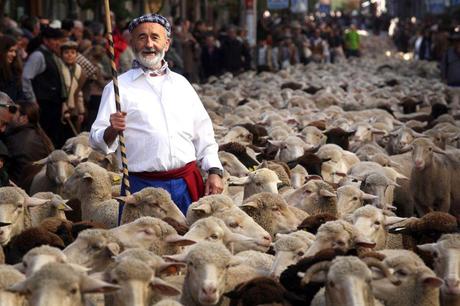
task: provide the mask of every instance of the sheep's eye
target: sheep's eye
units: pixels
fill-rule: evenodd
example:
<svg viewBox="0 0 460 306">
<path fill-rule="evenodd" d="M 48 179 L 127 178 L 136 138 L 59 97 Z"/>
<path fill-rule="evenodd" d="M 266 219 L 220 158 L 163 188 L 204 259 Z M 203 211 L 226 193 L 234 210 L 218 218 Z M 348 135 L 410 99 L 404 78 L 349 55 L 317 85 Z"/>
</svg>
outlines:
<svg viewBox="0 0 460 306">
<path fill-rule="evenodd" d="M 376 221 L 375 220 L 374 225 L 380 226 L 381 222 L 380 221 Z"/>
<path fill-rule="evenodd" d="M 335 287 L 335 283 L 333 281 L 329 281 L 328 285 L 330 286 L 328 287 L 333 287 L 331 288 Z"/>
<path fill-rule="evenodd" d="M 229 224 L 229 227 L 234 228 L 238 227 L 240 225 L 236 222 L 233 222 Z"/>
<path fill-rule="evenodd" d="M 214 240 L 218 239 L 218 236 L 215 234 L 213 234 L 209 237 Z"/>
<path fill-rule="evenodd" d="M 340 246 L 344 246 L 345 244 L 345 242 L 341 240 L 337 240 L 336 243 L 336 244 Z"/>
<path fill-rule="evenodd" d="M 404 277 L 408 275 L 409 274 L 405 271 L 401 269 L 402 270 L 397 270 L 395 273 L 397 276 Z"/>
<path fill-rule="evenodd" d="M 222 165 L 223 167 L 224 165 L 224 167 L 228 165 L 227 162 L 223 162 Z"/>
<path fill-rule="evenodd" d="M 300 257 L 304 256 L 304 252 L 302 251 L 300 251 L 296 254 Z"/>
<path fill-rule="evenodd" d="M 433 258 L 438 258 L 439 256 L 438 252 L 436 251 L 435 250 L 432 254 Z"/>
<path fill-rule="evenodd" d="M 357 201 L 358 199 L 358 197 L 354 197 L 353 196 L 352 201 Z"/>
<path fill-rule="evenodd" d="M 22 264 L 23 264 L 24 268 L 27 268 L 28 266 L 27 262 L 24 261 Z"/>
<path fill-rule="evenodd" d="M 100 249 L 101 248 L 97 245 L 90 245 L 89 247 L 91 250 L 96 251 Z"/>
<path fill-rule="evenodd" d="M 431 147 L 429 147 L 429 151 L 432 151 L 434 149 Z"/>
<path fill-rule="evenodd" d="M 310 190 L 305 190 L 305 192 L 304 193 L 308 195 L 312 194 L 313 192 Z"/>
<path fill-rule="evenodd" d="M 76 294 L 78 291 L 78 289 L 76 288 L 72 288 L 70 291 L 71 294 Z"/>
<path fill-rule="evenodd" d="M 280 208 L 278 207 L 274 207 L 273 206 L 272 211 L 276 211 L 274 212 L 279 211 L 280 211 Z"/>
<path fill-rule="evenodd" d="M 118 284 L 119 283 L 117 279 L 115 278 L 113 279 L 112 279 L 111 283 L 114 284 Z"/>
<path fill-rule="evenodd" d="M 193 261 L 192 263 L 191 261 L 187 263 L 188 265 L 188 267 L 193 267 Z"/>
</svg>

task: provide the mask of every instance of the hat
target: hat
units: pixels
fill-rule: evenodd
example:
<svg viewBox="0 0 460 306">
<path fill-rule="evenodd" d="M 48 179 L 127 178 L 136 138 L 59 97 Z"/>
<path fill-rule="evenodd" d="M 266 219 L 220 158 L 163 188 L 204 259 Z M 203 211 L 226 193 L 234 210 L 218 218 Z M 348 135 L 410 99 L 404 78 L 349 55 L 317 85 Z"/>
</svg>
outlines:
<svg viewBox="0 0 460 306">
<path fill-rule="evenodd" d="M 143 23 L 149 22 L 150 23 L 157 23 L 164 27 L 166 31 L 168 38 L 171 34 L 171 26 L 169 22 L 166 18 L 161 15 L 153 13 L 149 14 L 138 17 L 134 19 L 129 23 L 128 28 L 128 29 L 130 33 L 138 26 Z"/>
<path fill-rule="evenodd" d="M 78 43 L 74 41 L 70 40 L 67 41 L 62 44 L 61 45 L 61 50 L 73 49 L 77 50 L 78 48 Z"/>
<path fill-rule="evenodd" d="M 50 27 L 46 27 L 41 33 L 43 38 L 54 39 L 60 39 L 64 37 L 64 33 L 59 29 L 52 28 Z"/>
</svg>

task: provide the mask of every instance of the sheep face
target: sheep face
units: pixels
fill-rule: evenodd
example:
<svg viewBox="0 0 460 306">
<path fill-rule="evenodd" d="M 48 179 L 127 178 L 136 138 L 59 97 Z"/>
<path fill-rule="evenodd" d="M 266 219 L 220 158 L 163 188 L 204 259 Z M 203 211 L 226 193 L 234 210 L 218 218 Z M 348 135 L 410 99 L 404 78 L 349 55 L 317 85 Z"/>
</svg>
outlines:
<svg viewBox="0 0 460 306">
<path fill-rule="evenodd" d="M 235 126 L 230 130 L 224 138 L 222 142 L 222 143 L 237 142 L 244 145 L 248 145 L 252 144 L 253 139 L 253 135 L 246 129 L 240 126 Z"/>
<path fill-rule="evenodd" d="M 148 265 L 137 259 L 130 259 L 126 258 L 119 261 L 108 271 L 106 271 L 104 280 L 110 283 L 119 285 L 120 289 L 106 296 L 106 298 L 109 304 L 122 306 L 135 305 L 144 306 L 151 305 L 155 296 L 155 292 L 165 295 L 175 295 L 180 294 L 180 291 L 160 279 L 155 277 L 155 272 Z"/>
<path fill-rule="evenodd" d="M 311 180 L 288 196 L 287 201 L 289 204 L 294 206 L 305 211 L 310 214 L 326 213 L 330 213 L 334 215 L 337 213 L 336 200 L 336 195 L 333 191 L 333 189 L 330 185 L 325 182 L 318 180 Z"/>
<path fill-rule="evenodd" d="M 444 281 L 441 291 L 442 299 L 446 301 L 453 300 L 460 300 L 460 243 L 459 234 L 447 234 L 449 235 L 444 235 L 435 243 L 426 244 L 418 246 L 418 248 L 424 251 L 430 252 L 434 258 L 434 267 L 437 276 L 441 277 Z M 448 305 L 453 305 L 450 302 Z"/>
<path fill-rule="evenodd" d="M 66 306 L 83 306 L 85 303 L 84 294 L 97 292 L 100 293 L 116 290 L 120 287 L 108 283 L 91 278 L 65 264 L 57 263 L 49 263 L 31 277 L 9 288 L 10 291 L 29 295 L 29 304 L 32 306 L 55 306 L 59 305 Z"/>
<path fill-rule="evenodd" d="M 224 151 L 220 151 L 218 154 L 222 165 L 227 172 L 232 176 L 239 177 L 244 177 L 248 175 L 249 171 L 242 162 L 240 162 L 236 156 L 230 153 Z"/>
<path fill-rule="evenodd" d="M 56 185 L 60 186 L 64 185 L 65 181 L 70 177 L 74 170 L 73 166 L 67 161 L 58 161 L 54 162 L 48 162 L 46 165 L 46 174 L 49 180 L 53 181 Z"/>
<path fill-rule="evenodd" d="M 63 254 L 60 256 L 58 256 L 50 254 L 37 254 L 33 256 L 28 256 L 27 255 L 23 258 L 21 270 L 25 272 L 26 276 L 29 277 L 39 270 L 45 265 L 52 262 L 58 262 L 63 263 L 67 262 L 66 256 Z"/>
<path fill-rule="evenodd" d="M 26 296 L 22 294 L 13 292 L 7 291 L 8 288 L 16 283 L 23 281 L 25 279 L 24 275 L 17 271 L 14 267 L 6 265 L 0 265 L 0 300 L 2 306 L 27 306 Z"/>
<path fill-rule="evenodd" d="M 223 220 L 228 228 L 234 233 L 251 238 L 252 239 L 247 239 L 235 241 L 234 248 L 235 253 L 245 250 L 251 249 L 263 252 L 267 251 L 271 244 L 271 235 L 265 230 L 243 211 L 239 208 L 234 208 L 234 209 L 216 213 L 214 216 Z"/>
<path fill-rule="evenodd" d="M 412 159 L 415 170 L 421 171 L 432 164 L 432 160 L 433 158 L 434 152 L 443 153 L 443 151 L 436 147 L 432 142 L 432 141 L 426 138 L 420 138 L 413 141 L 411 146 L 412 150 Z"/>
<path fill-rule="evenodd" d="M 222 245 L 217 243 L 202 242 L 191 248 L 186 258 L 187 272 L 184 287 L 187 286 L 189 287 L 182 290 L 189 290 L 192 298 L 199 305 L 216 305 L 224 292 L 227 272 L 231 265 L 231 261 L 232 257 L 229 251 Z"/>
<path fill-rule="evenodd" d="M 372 200 L 373 205 L 380 208 L 385 209 L 392 205 L 393 196 L 394 192 L 394 184 L 384 175 L 378 172 L 374 172 L 367 175 L 364 179 L 361 184 L 363 192 L 377 196 Z"/>
<path fill-rule="evenodd" d="M 0 226 L 0 245 L 6 245 L 10 240 L 15 233 L 15 228 L 21 217 L 23 217 L 24 212 L 24 208 L 22 205 L 10 204 L 2 204 L 0 207 L 0 222 L 6 225 Z"/>
<path fill-rule="evenodd" d="M 387 145 L 388 151 L 392 154 L 398 154 L 406 152 L 409 149 L 410 145 L 414 139 L 415 138 L 412 129 L 406 127 L 402 127 L 397 130 L 390 133 L 389 136 L 389 140 Z"/>
<path fill-rule="evenodd" d="M 102 271 L 108 264 L 112 262 L 112 256 L 118 255 L 122 247 L 120 242 L 113 234 L 106 230 L 94 229 L 89 229 L 81 232 L 76 240 L 63 250 L 69 261 L 69 262 L 78 264 L 88 268 L 93 271 Z"/>
<path fill-rule="evenodd" d="M 296 237 L 285 237 L 277 239 L 274 246 L 275 252 L 275 258 L 271 270 L 270 274 L 278 278 L 284 270 L 289 266 L 296 263 L 305 256 L 308 249 L 312 244 L 314 240 L 303 241 Z"/>
<path fill-rule="evenodd" d="M 250 173 L 247 177 L 241 178 L 229 178 L 229 185 L 244 185 L 244 198 L 247 198 L 254 194 L 262 192 L 269 192 L 273 193 L 278 194 L 278 184 L 282 183 L 275 172 L 266 168 L 262 168 Z"/>
<path fill-rule="evenodd" d="M 373 195 L 365 193 L 355 186 L 351 185 L 343 186 L 337 189 L 337 206 L 338 216 L 341 217 L 348 214 L 353 212 L 360 207 L 363 206 L 363 202 L 366 200 L 372 200 L 378 197 Z"/>
</svg>

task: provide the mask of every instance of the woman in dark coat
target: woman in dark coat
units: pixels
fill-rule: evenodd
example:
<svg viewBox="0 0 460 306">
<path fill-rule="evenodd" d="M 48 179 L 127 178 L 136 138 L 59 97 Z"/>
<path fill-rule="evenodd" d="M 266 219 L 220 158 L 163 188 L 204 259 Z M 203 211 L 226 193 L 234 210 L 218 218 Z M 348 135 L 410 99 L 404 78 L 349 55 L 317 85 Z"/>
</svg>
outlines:
<svg viewBox="0 0 460 306">
<path fill-rule="evenodd" d="M 38 106 L 34 103 L 20 102 L 19 113 L 14 120 L 10 122 L 4 138 L 4 142 L 8 149 L 10 158 L 9 161 L 9 171 L 10 179 L 17 184 L 22 187 L 22 177 L 26 174 L 24 170 L 35 161 L 42 159 L 49 155 L 54 149 L 51 141 L 39 125 L 39 111 Z"/>
<path fill-rule="evenodd" d="M 0 91 L 7 93 L 10 98 L 14 101 L 22 100 L 24 96 L 22 89 L 21 77 L 22 73 L 22 61 L 18 55 L 17 57 L 17 41 L 13 36 L 5 35 L 0 38 Z"/>
</svg>

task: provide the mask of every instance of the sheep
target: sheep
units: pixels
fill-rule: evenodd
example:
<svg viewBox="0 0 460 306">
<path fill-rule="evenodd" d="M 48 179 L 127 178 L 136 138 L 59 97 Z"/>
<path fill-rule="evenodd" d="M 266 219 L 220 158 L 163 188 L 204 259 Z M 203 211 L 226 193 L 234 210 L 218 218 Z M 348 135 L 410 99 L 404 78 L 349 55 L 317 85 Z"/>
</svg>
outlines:
<svg viewBox="0 0 460 306">
<path fill-rule="evenodd" d="M 264 161 L 256 168 L 258 169 L 267 168 L 275 172 L 278 177 L 281 181 L 282 182 L 278 184 L 278 188 L 279 192 L 281 192 L 286 188 L 290 188 L 291 184 L 290 180 L 291 174 L 289 167 L 286 163 L 280 161 L 276 161 L 275 160 L 271 161 Z"/>
<path fill-rule="evenodd" d="M 312 216 L 305 218 L 302 222 L 298 227 L 297 229 L 300 230 L 305 231 L 309 233 L 316 234 L 320 226 L 325 223 L 329 221 L 333 221 L 337 220 L 337 217 L 333 215 L 326 213 L 322 213 L 324 214 L 316 214 Z"/>
<path fill-rule="evenodd" d="M 304 167 L 299 164 L 292 169 L 291 170 L 291 184 L 294 189 L 296 189 L 300 187 L 306 183 L 306 177 L 308 176 L 308 172 L 307 171 Z"/>
<path fill-rule="evenodd" d="M 317 147 L 318 147 L 326 143 L 327 138 L 320 129 L 314 126 L 307 126 L 302 129 L 301 133 L 306 143 L 310 148 Z"/>
<path fill-rule="evenodd" d="M 224 294 L 230 299 L 230 305 L 239 306 L 268 305 L 288 305 L 288 302 L 285 296 L 288 292 L 279 284 L 274 279 L 266 277 L 258 277 L 241 284 L 231 291 Z"/>
<path fill-rule="evenodd" d="M 282 233 L 294 231 L 302 220 L 299 220 L 283 198 L 281 196 L 271 193 L 263 192 L 254 195 L 246 199 L 240 207 L 244 211 L 251 217 L 274 238 L 276 233 Z"/>
<path fill-rule="evenodd" d="M 71 154 L 76 156 L 81 160 L 85 158 L 88 158 L 91 153 L 94 152 L 91 148 L 89 144 L 89 138 L 87 133 L 82 133 L 74 137 L 72 137 L 66 140 L 65 144 L 63 145 L 62 150 L 66 152 L 67 154 Z"/>
<path fill-rule="evenodd" d="M 88 229 L 81 232 L 76 240 L 64 249 L 63 252 L 67 257 L 69 262 L 81 265 L 88 268 L 93 272 L 99 272 L 104 270 L 113 260 L 112 256 L 118 255 L 124 248 L 124 246 L 114 233 L 107 230 L 99 229 Z"/>
<path fill-rule="evenodd" d="M 79 163 L 72 175 L 66 182 L 64 188 L 68 197 L 77 198 L 81 203 L 81 211 L 83 220 L 93 221 L 101 223 L 110 228 L 116 227 L 118 218 L 118 202 L 112 199 L 112 186 L 110 176 L 106 170 L 96 164 L 89 162 Z"/>
<path fill-rule="evenodd" d="M 386 231 L 386 227 L 404 220 L 406 219 L 388 215 L 385 212 L 371 205 L 367 205 L 357 209 L 347 218 L 351 219 L 352 223 L 358 230 L 365 237 L 370 241 L 376 244 L 375 250 L 378 250 L 386 248 L 397 249 L 403 248 L 402 236 L 398 235 L 390 234 Z"/>
<path fill-rule="evenodd" d="M 442 284 L 442 280 L 437 277 L 432 270 L 429 269 L 417 255 L 412 252 L 404 250 L 383 250 L 385 251 L 378 251 L 386 256 L 382 262 L 387 268 L 391 269 L 393 275 L 400 281 L 399 285 L 389 282 L 387 278 L 377 279 L 372 282 L 373 291 L 376 298 L 380 299 L 387 306 L 409 306 L 413 305 L 430 306 L 439 306 L 439 288 Z"/>
<path fill-rule="evenodd" d="M 29 211 L 31 216 L 32 226 L 37 226 L 45 219 L 49 217 L 56 217 L 62 219 L 66 219 L 65 211 L 72 211 L 72 208 L 67 205 L 65 200 L 60 196 L 51 192 L 40 192 L 33 195 L 36 198 L 49 200 L 42 205 L 34 207 L 30 207 Z"/>
<path fill-rule="evenodd" d="M 244 186 L 243 200 L 251 196 L 260 192 L 269 192 L 277 194 L 278 190 L 277 185 L 282 183 L 275 172 L 269 169 L 262 168 L 249 173 L 247 177 L 241 178 L 230 177 L 229 181 L 229 185 L 235 185 Z"/>
<path fill-rule="evenodd" d="M 71 266 L 63 263 L 49 263 L 44 266 L 38 271 L 30 277 L 8 288 L 9 291 L 24 294 L 29 294 L 29 304 L 32 306 L 44 305 L 55 306 L 84 306 L 86 302 L 85 294 L 92 293 L 101 293 L 108 292 L 120 289 L 119 286 L 110 284 L 105 282 L 88 276 Z"/>
<path fill-rule="evenodd" d="M 11 266 L 0 264 L 0 300 L 2 306 L 24 306 L 28 305 L 26 299 L 26 295 L 10 292 L 7 289 L 17 283 L 21 282 L 25 280 L 25 276 L 19 272 L 13 267 Z"/>
<path fill-rule="evenodd" d="M 116 154 L 113 153 L 108 155 L 104 155 L 104 154 L 98 151 L 93 150 L 88 156 L 87 159 L 82 159 L 81 162 L 86 162 L 86 161 L 95 163 L 96 164 L 109 171 L 114 172 L 118 172 L 120 168 Z"/>
<path fill-rule="evenodd" d="M 172 254 L 177 253 L 179 246 L 192 244 L 195 242 L 178 235 L 173 227 L 160 219 L 152 217 L 142 217 L 134 221 L 109 230 L 110 234 L 117 238 L 124 247 L 141 247 L 150 250 L 159 255 Z"/>
<path fill-rule="evenodd" d="M 337 209 L 338 217 L 342 217 L 354 211 L 360 207 L 364 206 L 364 201 L 369 200 L 373 200 L 377 198 L 377 196 L 365 193 L 357 187 L 352 185 L 344 185 L 346 186 L 339 187 L 336 192 L 337 194 Z"/>
<path fill-rule="evenodd" d="M 199 242 L 191 248 L 186 257 L 187 271 L 182 289 L 182 294 L 180 300 L 182 304 L 191 306 L 208 305 L 218 305 L 225 290 L 227 279 L 227 272 L 231 265 L 232 256 L 228 250 L 220 243 L 206 242 Z"/>
<path fill-rule="evenodd" d="M 61 250 L 57 248 L 45 245 L 38 247 L 34 248 L 29 251 L 22 257 L 22 261 L 15 266 L 19 271 L 23 273 L 28 277 L 29 277 L 33 274 L 39 270 L 46 264 L 52 262 L 66 263 L 68 262 L 67 258 Z"/>
<path fill-rule="evenodd" d="M 252 144 L 253 139 L 253 135 L 245 128 L 241 126 L 235 126 L 229 130 L 225 136 L 222 141 L 223 143 L 236 142 L 237 142 L 243 145 L 248 145 Z"/>
<path fill-rule="evenodd" d="M 333 215 L 337 215 L 337 198 L 334 189 L 326 182 L 319 180 L 311 180 L 285 197 L 288 204 L 300 209 L 311 215 L 322 213 L 329 213 Z"/>
<path fill-rule="evenodd" d="M 250 244 L 254 241 L 251 237 L 246 236 L 237 233 L 233 233 L 221 219 L 211 216 L 196 221 L 190 228 L 190 230 L 183 237 L 197 242 L 205 240 L 212 241 L 219 241 L 222 243 L 233 253 L 234 245 L 235 241 L 243 245 L 246 240 L 248 243 L 248 249 L 250 248 Z"/>
<path fill-rule="evenodd" d="M 442 278 L 444 282 L 441 288 L 441 304 L 447 306 L 459 305 L 460 301 L 460 271 L 459 267 L 460 257 L 460 234 L 456 233 L 457 234 L 445 234 L 435 243 L 419 245 L 418 248 L 426 252 L 431 253 L 434 258 L 434 269 L 438 277 Z"/>
<path fill-rule="evenodd" d="M 4 248 L 6 259 L 7 264 L 15 264 L 21 261 L 21 258 L 30 250 L 36 247 L 43 245 L 48 245 L 63 249 L 65 247 L 64 243 L 60 237 L 53 233 L 49 232 L 45 229 L 41 227 L 32 227 L 23 231 L 19 234 L 11 238 L 8 244 L 5 245 Z"/>
<path fill-rule="evenodd" d="M 388 276 L 391 273 L 378 261 L 368 261 L 367 264 L 358 258 L 351 256 L 338 256 L 330 262 L 321 262 L 312 266 L 304 273 L 298 273 L 302 278 L 301 283 L 305 285 L 312 281 L 317 282 L 325 283 L 325 291 L 320 291 L 312 301 L 312 305 L 324 305 L 328 306 L 339 305 L 364 305 L 368 306 L 383 305 L 378 301 L 376 301 L 372 292 L 371 279 L 372 281 L 372 273 L 369 267 L 377 268 L 384 274 Z M 397 281 L 390 279 L 394 282 Z"/>
<path fill-rule="evenodd" d="M 227 143 L 219 146 L 219 151 L 224 151 L 232 154 L 237 157 L 240 162 L 247 168 L 251 168 L 259 165 L 259 162 L 255 159 L 250 156 L 247 151 L 248 147 L 236 142 L 230 142 L 232 143 Z"/>
<path fill-rule="evenodd" d="M 332 128 L 325 131 L 324 133 L 327 137 L 326 143 L 329 144 L 335 144 L 339 146 L 344 150 L 348 150 L 349 148 L 349 138 L 354 135 L 355 131 L 354 130 L 350 131 L 343 130 L 343 129 L 338 127 L 336 128 Z"/>
<path fill-rule="evenodd" d="M 211 195 L 202 198 L 198 201 L 191 204 L 187 212 L 187 220 L 189 224 L 193 224 L 197 220 L 204 217 L 213 216 L 223 220 L 230 230 L 234 233 L 237 233 L 252 238 L 252 241 L 238 241 L 234 243 L 234 251 L 237 253 L 243 250 L 247 250 L 249 245 L 251 249 L 265 251 L 269 248 L 272 240 L 270 234 L 266 231 L 242 210 L 234 204 L 229 197 L 222 195 Z"/>
<path fill-rule="evenodd" d="M 410 128 L 404 125 L 394 130 L 389 133 L 389 140 L 386 147 L 388 154 L 393 155 L 403 153 L 407 150 L 412 142 L 415 138 L 425 136 L 422 134 L 416 133 Z"/>
<path fill-rule="evenodd" d="M 2 187 L 0 190 L 0 222 L 2 225 L 0 228 L 0 245 L 4 246 L 9 242 L 12 237 L 17 235 L 27 228 L 31 227 L 31 220 L 29 208 L 33 206 L 38 206 L 48 202 L 46 200 L 29 197 L 23 190 L 16 187 Z"/>
<path fill-rule="evenodd" d="M 0 244 L 0 265 L 5 263 L 5 255 L 4 253 L 3 248 Z"/>
<path fill-rule="evenodd" d="M 146 264 L 155 272 L 155 276 L 160 277 L 169 274 L 173 274 L 185 266 L 184 264 L 175 262 L 167 262 L 161 257 L 157 255 L 150 251 L 140 248 L 129 248 L 124 251 L 118 255 L 114 257 L 114 262 L 117 263 L 126 260 L 128 261 L 132 259 L 138 260 Z"/>
<path fill-rule="evenodd" d="M 318 230 L 315 241 L 307 251 L 305 255 L 306 257 L 315 255 L 319 251 L 330 248 L 339 249 L 345 252 L 351 249 L 357 249 L 358 247 L 371 248 L 375 246 L 375 243 L 370 241 L 361 235 L 357 229 L 351 224 L 343 220 L 339 220 L 335 221 L 329 221 L 321 225 Z"/>
<path fill-rule="evenodd" d="M 37 173 L 33 179 L 29 190 L 30 194 L 34 194 L 38 192 L 46 192 L 48 191 L 62 195 L 65 182 L 71 176 L 74 171 L 74 167 L 70 158 L 63 150 L 55 150 L 47 157 L 41 160 L 34 162 L 34 164 L 43 166 L 39 173 Z"/>
<path fill-rule="evenodd" d="M 460 169 L 460 161 L 456 152 L 449 152 L 441 150 L 435 146 L 432 141 L 426 138 L 417 138 L 412 143 L 412 158 L 414 166 L 412 170 L 410 185 L 412 196 L 414 200 L 415 207 L 420 216 L 435 210 L 438 211 L 449 212 L 460 219 L 460 191 L 456 187 L 460 183 L 460 179 L 457 174 Z"/>
<path fill-rule="evenodd" d="M 112 265 L 106 269 L 102 275 L 102 280 L 120 286 L 120 290 L 115 291 L 111 293 L 105 294 L 105 305 L 132 305 L 147 306 L 152 304 L 156 297 L 155 293 L 171 296 L 180 294 L 180 290 L 172 286 L 161 279 L 155 276 L 155 271 L 150 266 L 138 259 L 132 258 L 125 258 L 117 261 Z"/>
<path fill-rule="evenodd" d="M 222 165 L 227 172 L 232 176 L 239 177 L 244 177 L 248 175 L 249 174 L 249 170 L 248 169 L 244 164 L 240 162 L 236 156 L 231 153 L 224 151 L 219 151 L 218 154 L 220 162 L 221 160 Z"/>
<path fill-rule="evenodd" d="M 180 225 L 187 226 L 185 217 L 180 210 L 172 200 L 170 194 L 165 190 L 161 188 L 147 187 L 127 197 L 119 197 L 125 204 L 121 218 L 121 224 L 125 224 L 133 221 L 143 216 L 150 216 L 162 219 L 169 218 L 179 223 Z"/>
<path fill-rule="evenodd" d="M 292 264 L 294 264 L 304 257 L 305 253 L 312 244 L 315 238 L 313 235 L 303 232 L 308 235 L 308 239 L 303 239 L 299 236 L 291 235 L 277 235 L 277 239 L 274 243 L 275 257 L 273 264 L 271 268 L 270 275 L 278 278 L 285 269 Z"/>
<path fill-rule="evenodd" d="M 269 142 L 279 148 L 275 158 L 276 159 L 287 163 L 295 160 L 304 154 L 304 151 L 307 150 L 307 151 L 312 149 L 312 146 L 306 144 L 303 140 L 296 136 L 289 136 L 282 140 L 269 140 Z"/>
</svg>

